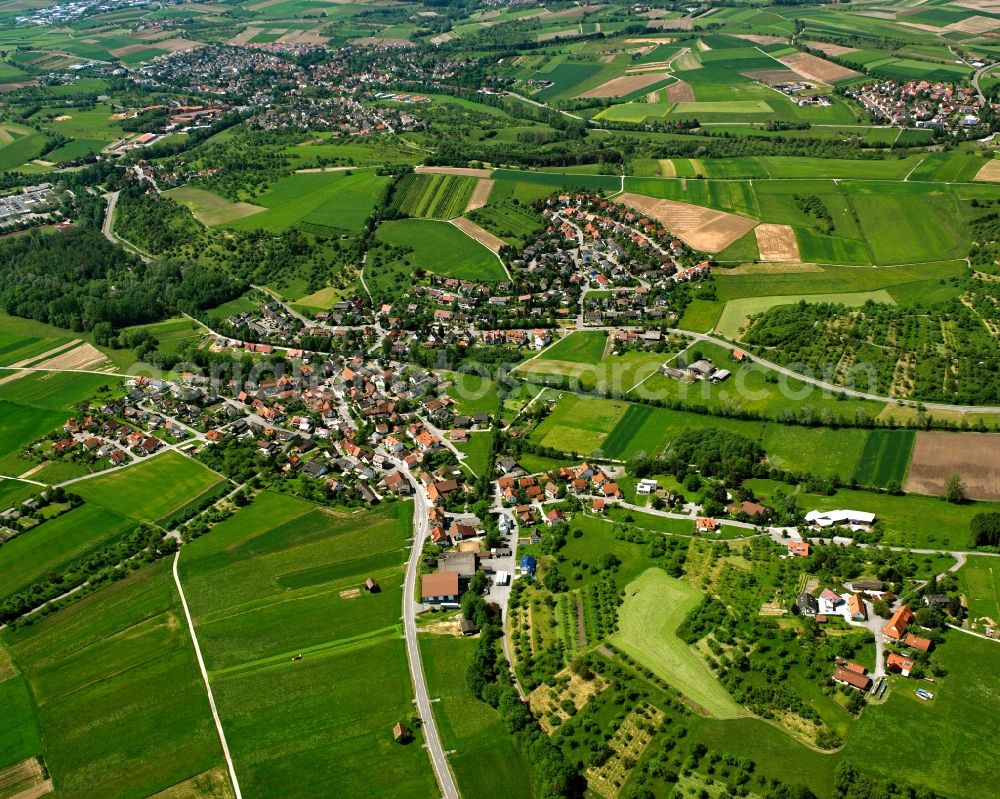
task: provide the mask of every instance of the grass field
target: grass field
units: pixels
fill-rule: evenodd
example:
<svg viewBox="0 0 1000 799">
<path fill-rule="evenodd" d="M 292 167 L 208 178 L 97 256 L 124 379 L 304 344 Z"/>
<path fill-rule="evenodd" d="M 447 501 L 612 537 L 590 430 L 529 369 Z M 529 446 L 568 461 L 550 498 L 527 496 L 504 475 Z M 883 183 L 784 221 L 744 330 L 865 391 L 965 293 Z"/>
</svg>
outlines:
<svg viewBox="0 0 1000 799">
<path fill-rule="evenodd" d="M 166 195 L 189 208 L 198 220 L 207 226 L 223 225 L 266 210 L 264 207 L 249 203 L 235 202 L 206 190 L 190 186 L 165 191 Z"/>
<path fill-rule="evenodd" d="M 308 231 L 328 234 L 360 231 L 388 183 L 390 178 L 377 175 L 374 170 L 292 174 L 280 179 L 268 187 L 267 191 L 253 199 L 253 204 L 261 206 L 268 210 L 230 222 L 225 226 L 237 230 L 249 230 L 262 229 L 273 232 L 280 232 L 294 226 Z"/>
<path fill-rule="evenodd" d="M 702 594 L 687 582 L 669 576 L 659 568 L 650 568 L 625 587 L 625 602 L 619 611 L 621 629 L 610 638 L 613 644 L 681 692 L 686 697 L 701 707 L 710 715 L 717 718 L 734 718 L 747 714 L 724 689 L 709 668 L 687 644 L 677 637 L 676 630 L 690 611 L 700 602 Z"/>
<path fill-rule="evenodd" d="M 41 732 L 39 754 L 43 755 L 59 796 L 114 796 L 123 799 L 141 799 L 220 765 L 221 751 L 170 572 L 169 559 L 146 567 L 31 626 L 2 633 L 31 690 L 31 708 Z M 22 709 L 13 717 L 30 724 Z"/>
<path fill-rule="evenodd" d="M 963 550 L 968 546 L 969 524 L 973 516 L 982 512 L 996 512 L 1000 507 L 997 503 L 974 502 L 958 505 L 948 503 L 941 498 L 910 494 L 900 496 L 841 488 L 832 496 L 813 495 L 800 490 L 797 494 L 798 505 L 803 511 L 816 510 L 822 511 L 846 508 L 873 512 L 886 529 L 882 544 L 930 549 Z M 783 486 L 783 491 L 792 491 L 791 487 Z"/>
<path fill-rule="evenodd" d="M 784 468 L 797 472 L 840 476 L 846 480 L 853 474 L 864 447 L 868 431 L 861 429 L 802 427 L 769 422 L 753 422 L 633 404 L 620 401 L 564 394 L 553 410 L 532 432 L 532 441 L 563 452 L 626 459 L 640 451 L 657 455 L 685 429 L 719 428 L 735 432 L 759 443 L 772 461 Z"/>
<path fill-rule="evenodd" d="M 357 795 L 414 797 L 430 795 L 436 788 L 427 756 L 418 741 L 403 747 L 392 740 L 392 725 L 412 712 L 412 695 L 400 629 L 400 589 L 412 508 L 403 502 L 351 514 L 337 513 L 286 495 L 263 492 L 254 502 L 184 549 L 180 570 L 243 789 L 256 797 Z M 368 576 L 381 585 L 381 594 L 357 591 Z"/>
<path fill-rule="evenodd" d="M 153 456 L 146 462 L 114 471 L 74 484 L 73 490 L 89 503 L 124 512 L 133 519 L 153 522 L 164 519 L 199 497 L 213 490 L 223 479 L 196 461 L 174 452 L 167 452 Z"/>
<path fill-rule="evenodd" d="M 503 799 L 529 799 L 533 796 L 531 768 L 514 746 L 513 740 L 502 724 L 495 710 L 471 695 L 465 681 L 465 673 L 478 642 L 466 638 L 426 634 L 420 636 L 420 646 L 430 694 L 441 699 L 433 705 L 443 747 L 456 750 L 448 759 L 463 796 Z"/>
<path fill-rule="evenodd" d="M 715 326 L 717 332 L 731 339 L 738 339 L 747 322 L 751 316 L 762 313 L 775 306 L 795 304 L 801 300 L 818 303 L 838 303 L 850 307 L 862 306 L 869 301 L 888 304 L 895 304 L 891 295 L 885 289 L 873 292 L 755 297 L 731 300 L 727 302 Z"/>
<path fill-rule="evenodd" d="M 607 341 L 607 333 L 598 331 L 577 331 L 561 339 L 541 353 L 536 360 L 547 360 L 566 361 L 585 364 L 593 364 L 602 361 Z"/>
<path fill-rule="evenodd" d="M 474 472 L 477 476 L 485 473 L 488 467 L 491 442 L 491 437 L 490 433 L 484 431 L 470 433 L 468 442 L 456 444 L 456 448 L 461 452 L 468 456 L 462 463 Z"/>
<path fill-rule="evenodd" d="M 413 249 L 402 259 L 403 268 L 408 267 L 407 273 L 416 267 L 442 276 L 488 282 L 503 280 L 506 276 L 499 259 L 485 247 L 449 223 L 441 221 L 409 219 L 384 223 L 378 228 L 377 238 L 388 245 Z M 370 273 L 366 270 L 366 280 Z"/>
<path fill-rule="evenodd" d="M 25 532 L 0 547 L 0 601 L 26 589 L 50 575 L 64 573 L 68 565 L 112 541 L 135 526 L 135 522 L 114 510 L 90 504 L 86 504 Z"/>
<path fill-rule="evenodd" d="M 967 601 L 969 621 L 975 625 L 980 619 L 990 619 L 995 625 L 1000 624 L 1000 565 L 995 558 L 979 556 L 968 556 L 966 563 L 958 572 L 959 586 Z"/>
<path fill-rule="evenodd" d="M 887 486 L 893 481 L 900 486 L 904 484 L 916 437 L 915 431 L 897 430 L 872 430 L 869 434 L 853 477 L 862 485 Z"/>
</svg>

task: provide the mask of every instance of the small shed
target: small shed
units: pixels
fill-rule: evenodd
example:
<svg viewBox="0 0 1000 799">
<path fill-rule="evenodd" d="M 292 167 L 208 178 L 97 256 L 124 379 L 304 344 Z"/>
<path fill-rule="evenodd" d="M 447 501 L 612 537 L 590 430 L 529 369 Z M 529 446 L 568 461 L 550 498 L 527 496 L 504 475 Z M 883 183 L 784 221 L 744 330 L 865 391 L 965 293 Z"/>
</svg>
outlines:
<svg viewBox="0 0 1000 799">
<path fill-rule="evenodd" d="M 393 728 L 393 736 L 395 741 L 399 743 L 403 743 L 409 740 L 410 734 L 406 726 L 401 723 L 403 722 L 397 722 Z"/>
<path fill-rule="evenodd" d="M 380 588 L 379 584 L 369 577 L 364 584 L 364 588 L 371 593 L 380 593 Z"/>
<path fill-rule="evenodd" d="M 461 630 L 463 636 L 468 636 L 477 634 L 480 631 L 473 621 L 469 619 L 462 619 L 460 624 Z"/>
</svg>

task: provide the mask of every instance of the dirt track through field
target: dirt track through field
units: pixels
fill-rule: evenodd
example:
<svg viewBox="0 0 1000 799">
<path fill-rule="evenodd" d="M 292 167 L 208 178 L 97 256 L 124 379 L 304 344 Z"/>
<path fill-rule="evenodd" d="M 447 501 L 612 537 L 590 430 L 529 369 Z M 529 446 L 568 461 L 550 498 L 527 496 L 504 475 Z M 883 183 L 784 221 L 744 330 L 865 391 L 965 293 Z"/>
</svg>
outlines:
<svg viewBox="0 0 1000 799">
<path fill-rule="evenodd" d="M 421 174 L 437 174 L 452 175 L 481 178 L 491 178 L 493 173 L 491 169 L 481 169 L 454 167 L 417 166 L 414 171 Z"/>
<path fill-rule="evenodd" d="M 978 433 L 925 432 L 921 431 L 917 435 L 905 486 L 907 492 L 942 496 L 944 494 L 948 478 L 957 473 L 962 479 L 968 496 L 973 499 L 995 501 L 1000 499 L 1000 434 Z"/>
<path fill-rule="evenodd" d="M 499 254 L 501 248 L 505 246 L 505 242 L 500 239 L 466 218 L 461 216 L 450 220 L 451 223 L 489 249 L 495 254 Z"/>
<path fill-rule="evenodd" d="M 616 197 L 615 201 L 633 208 L 651 217 L 695 249 L 711 253 L 717 253 L 758 225 L 756 220 L 692 204 L 654 198 L 642 195 L 627 193 Z"/>
<path fill-rule="evenodd" d="M 480 178 L 468 201 L 465 211 L 466 212 L 481 208 L 487 204 L 494 185 L 494 180 L 487 178 Z"/>
<path fill-rule="evenodd" d="M 754 228 L 761 260 L 773 262 L 787 262 L 798 263 L 801 259 L 794 231 L 790 225 L 780 224 L 761 224 Z"/>
</svg>

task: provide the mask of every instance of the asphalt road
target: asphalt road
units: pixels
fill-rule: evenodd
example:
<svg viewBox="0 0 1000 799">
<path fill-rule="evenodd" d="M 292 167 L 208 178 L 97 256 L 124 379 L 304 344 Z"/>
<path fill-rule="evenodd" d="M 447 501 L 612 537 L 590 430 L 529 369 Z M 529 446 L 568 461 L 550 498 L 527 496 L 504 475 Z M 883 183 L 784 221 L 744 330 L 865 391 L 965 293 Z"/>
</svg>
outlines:
<svg viewBox="0 0 1000 799">
<path fill-rule="evenodd" d="M 422 486 L 403 465 L 399 465 L 400 470 L 409 480 L 414 489 L 414 517 L 413 526 L 414 538 L 403 586 L 402 611 L 406 649 L 415 695 L 415 702 L 422 725 L 427 750 L 444 799 L 459 799 L 459 793 L 445 756 L 432 710 L 417 639 L 416 616 L 420 606 L 413 598 L 417 579 L 417 570 L 428 533 L 428 502 Z"/>
</svg>

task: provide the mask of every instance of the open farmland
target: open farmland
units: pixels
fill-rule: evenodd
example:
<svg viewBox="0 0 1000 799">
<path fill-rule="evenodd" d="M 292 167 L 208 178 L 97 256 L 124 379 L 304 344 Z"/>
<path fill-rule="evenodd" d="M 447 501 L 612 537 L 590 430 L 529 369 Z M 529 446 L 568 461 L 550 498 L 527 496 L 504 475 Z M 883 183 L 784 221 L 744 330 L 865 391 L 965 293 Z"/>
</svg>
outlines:
<svg viewBox="0 0 1000 799">
<path fill-rule="evenodd" d="M 719 252 L 755 227 L 758 222 L 737 215 L 680 202 L 627 193 L 617 196 L 614 200 L 650 216 L 695 249 L 713 253 Z"/>
<path fill-rule="evenodd" d="M 221 750 L 170 571 L 169 559 L 146 567 L 41 621 L 3 634 L 15 662 L 29 685 L 34 718 L 17 719 L 22 725 L 36 723 L 41 732 L 41 749 L 30 754 L 42 755 L 58 796 L 97 795 L 141 799 L 221 766 Z"/>
<path fill-rule="evenodd" d="M 373 169 L 352 171 L 296 173 L 279 179 L 262 194 L 254 198 L 254 204 L 267 210 L 227 222 L 226 227 L 244 231 L 263 229 L 272 232 L 280 232 L 294 226 L 317 232 L 359 232 L 388 184 L 388 178 L 376 174 Z"/>
<path fill-rule="evenodd" d="M 825 294 L 786 296 L 769 296 L 728 300 L 715 328 L 720 334 L 732 339 L 739 339 L 751 316 L 762 313 L 773 307 L 784 305 L 794 305 L 801 300 L 818 303 L 838 303 L 850 307 L 861 306 L 870 301 L 889 304 L 895 304 L 892 297 L 885 289 L 877 291 L 839 294 Z"/>
<path fill-rule="evenodd" d="M 86 502 L 84 505 L 38 525 L 4 544 L 0 549 L 0 601 L 26 590 L 53 574 L 61 574 L 67 586 L 79 581 L 70 579 L 70 572 L 79 571 L 77 564 L 104 546 L 115 542 L 121 535 L 134 529 L 136 522 L 119 512 Z"/>
<path fill-rule="evenodd" d="M 135 466 L 129 466 L 75 484 L 73 490 L 90 503 L 112 509 L 120 509 L 132 518 L 142 521 L 155 521 L 162 520 L 209 493 L 222 482 L 222 478 L 195 460 L 173 452 L 153 455 L 146 461 Z M 123 507 L 122 498 L 127 496 L 136 499 Z"/>
<path fill-rule="evenodd" d="M 412 712 L 412 697 L 399 621 L 402 571 L 412 509 L 408 503 L 387 504 L 375 510 L 340 514 L 293 497 L 264 492 L 207 536 L 189 545 L 181 556 L 180 571 L 242 787 L 254 796 L 321 795 L 426 796 L 435 790 L 435 780 L 420 742 L 403 747 L 392 740 L 392 725 Z M 381 593 L 357 592 L 368 576 L 380 583 Z M 264 737 L 270 742 L 265 750 L 258 745 Z"/>
<path fill-rule="evenodd" d="M 728 430 L 758 442 L 771 460 L 783 468 L 802 473 L 807 472 L 824 476 L 837 475 L 847 481 L 855 472 L 868 434 L 868 430 L 845 428 L 806 428 L 767 422 L 753 422 L 665 409 L 619 401 L 563 394 L 552 411 L 531 433 L 533 442 L 567 453 L 576 453 L 582 456 L 597 455 L 624 460 L 639 452 L 655 455 L 661 453 L 682 430 L 712 428 Z"/>
<path fill-rule="evenodd" d="M 981 500 L 1000 500 L 1000 438 L 996 434 L 978 433 L 955 433 L 931 431 L 921 431 L 916 434 L 916 442 L 905 486 L 908 492 L 943 496 L 949 476 L 957 474 L 961 477 L 969 497 Z"/>
<path fill-rule="evenodd" d="M 481 281 L 494 281 L 503 279 L 505 274 L 501 263 L 494 253 L 451 223 L 442 221 L 413 219 L 388 222 L 380 225 L 377 236 L 380 241 L 396 247 L 408 248 L 412 251 L 403 259 L 411 265 L 442 276 Z"/>
<path fill-rule="evenodd" d="M 900 487 L 905 479 L 914 448 L 915 432 L 906 430 L 872 430 L 868 435 L 854 477 L 860 485 L 887 487 L 893 484 Z"/>
<path fill-rule="evenodd" d="M 393 207 L 402 215 L 421 218 L 448 219 L 461 215 L 465 210 L 477 185 L 477 178 L 452 175 L 414 173 L 404 177 L 396 189 L 393 199 Z"/>
<path fill-rule="evenodd" d="M 714 718 L 734 718 L 747 714 L 729 695 L 706 664 L 689 646 L 676 635 L 676 631 L 687 615 L 701 601 L 702 593 L 686 582 L 669 576 L 660 569 L 651 568 L 625 587 L 626 597 L 620 611 L 620 630 L 610 638 L 613 644 L 674 687 L 689 700 Z"/>
<path fill-rule="evenodd" d="M 762 224 L 756 227 L 754 231 L 761 260 L 765 261 L 788 262 L 797 262 L 801 260 L 798 246 L 793 228 L 788 225 Z"/>
<path fill-rule="evenodd" d="M 165 192 L 168 196 L 189 208 L 198 220 L 207 226 L 224 225 L 267 210 L 265 207 L 243 202 L 234 202 L 211 192 L 191 186 L 187 186 Z"/>
<path fill-rule="evenodd" d="M 420 647 L 430 693 L 441 698 L 433 706 L 443 746 L 456 751 L 448 759 L 463 796 L 487 797 L 504 795 L 508 799 L 530 799 L 533 795 L 530 766 L 514 746 L 495 710 L 468 693 L 465 682 L 465 674 L 477 644 L 475 640 L 447 635 L 421 634 Z M 486 759 L 491 765 L 488 771 L 481 767 Z"/>
</svg>

